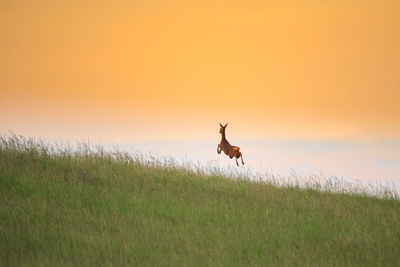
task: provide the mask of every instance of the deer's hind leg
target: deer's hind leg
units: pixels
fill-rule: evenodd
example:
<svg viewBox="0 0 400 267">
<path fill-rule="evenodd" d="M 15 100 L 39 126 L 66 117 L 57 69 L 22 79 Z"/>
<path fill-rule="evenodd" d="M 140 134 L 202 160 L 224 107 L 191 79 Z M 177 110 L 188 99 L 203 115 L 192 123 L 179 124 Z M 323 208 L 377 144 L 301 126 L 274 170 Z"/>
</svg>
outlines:
<svg viewBox="0 0 400 267">
<path fill-rule="evenodd" d="M 238 159 L 237 161 L 238 157 L 236 155 L 235 158 L 237 166 L 239 166 Z"/>
<path fill-rule="evenodd" d="M 244 165 L 243 157 L 241 152 L 238 152 L 236 155 L 236 162 L 239 157 L 240 157 L 243 165 Z"/>
</svg>

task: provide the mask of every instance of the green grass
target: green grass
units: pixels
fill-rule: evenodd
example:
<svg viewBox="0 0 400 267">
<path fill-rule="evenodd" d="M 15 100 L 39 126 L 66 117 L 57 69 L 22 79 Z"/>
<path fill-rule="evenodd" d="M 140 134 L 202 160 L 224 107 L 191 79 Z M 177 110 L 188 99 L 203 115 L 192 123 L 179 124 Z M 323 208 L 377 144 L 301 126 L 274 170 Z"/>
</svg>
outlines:
<svg viewBox="0 0 400 267">
<path fill-rule="evenodd" d="M 75 152 L 68 148 L 56 148 L 37 141 L 14 136 L 0 138 L 0 266 L 41 265 L 49 266 L 70 265 L 187 265 L 191 266 L 206 265 L 220 266 L 235 265 L 365 265 L 399 266 L 400 261 L 400 202 L 395 199 L 383 199 L 358 195 L 336 194 L 296 188 L 278 188 L 272 185 L 239 180 L 228 179 L 222 175 L 205 175 L 165 162 L 146 162 L 143 158 L 130 156 L 121 152 L 107 153 L 100 149 L 93 151 L 89 146 L 82 146 Z"/>
</svg>

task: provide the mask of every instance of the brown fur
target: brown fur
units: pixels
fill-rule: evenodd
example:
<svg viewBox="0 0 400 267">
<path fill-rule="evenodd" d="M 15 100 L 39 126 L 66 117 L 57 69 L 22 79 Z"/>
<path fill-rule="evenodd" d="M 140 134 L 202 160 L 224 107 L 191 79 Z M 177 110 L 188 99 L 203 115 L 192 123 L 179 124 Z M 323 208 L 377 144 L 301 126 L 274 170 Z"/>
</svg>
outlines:
<svg viewBox="0 0 400 267">
<path fill-rule="evenodd" d="M 236 159 L 241 158 L 242 163 L 244 166 L 243 156 L 242 158 L 242 153 L 240 152 L 240 148 L 236 146 L 233 146 L 226 140 L 225 135 L 225 128 L 227 127 L 227 123 L 224 127 L 220 122 L 221 129 L 220 127 L 220 133 L 222 137 L 221 136 L 221 141 L 218 145 L 217 149 L 217 153 L 220 154 L 221 152 L 222 151 L 232 159 L 234 157 L 235 157 L 237 166 L 239 166 L 238 160 Z"/>
</svg>

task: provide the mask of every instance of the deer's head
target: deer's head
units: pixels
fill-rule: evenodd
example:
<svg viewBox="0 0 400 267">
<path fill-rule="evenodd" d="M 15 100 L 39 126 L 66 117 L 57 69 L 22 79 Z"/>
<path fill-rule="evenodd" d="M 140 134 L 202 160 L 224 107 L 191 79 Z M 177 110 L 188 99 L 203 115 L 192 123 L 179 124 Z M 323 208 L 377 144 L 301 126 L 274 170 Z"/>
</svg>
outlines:
<svg viewBox="0 0 400 267">
<path fill-rule="evenodd" d="M 220 129 L 220 134 L 223 134 L 225 131 L 226 126 L 227 128 L 228 123 L 224 124 L 226 125 L 224 127 L 220 122 L 219 124 L 221 128 Z"/>
</svg>

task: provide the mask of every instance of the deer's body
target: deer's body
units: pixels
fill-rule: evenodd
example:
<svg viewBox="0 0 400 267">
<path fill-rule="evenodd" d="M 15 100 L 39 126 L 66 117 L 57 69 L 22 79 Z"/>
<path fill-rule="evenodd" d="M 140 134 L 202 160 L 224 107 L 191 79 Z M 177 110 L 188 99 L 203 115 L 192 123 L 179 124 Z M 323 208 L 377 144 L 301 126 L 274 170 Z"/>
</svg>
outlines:
<svg viewBox="0 0 400 267">
<path fill-rule="evenodd" d="M 240 148 L 236 146 L 233 146 L 226 140 L 225 135 L 225 129 L 227 125 L 223 126 L 220 123 L 221 128 L 220 129 L 221 136 L 221 140 L 219 144 L 218 143 L 217 153 L 220 154 L 221 152 L 222 151 L 232 159 L 234 156 L 236 160 L 236 164 L 239 166 L 238 160 L 236 159 L 241 158 L 242 164 L 244 165 L 242 154 L 240 151 Z"/>
</svg>

